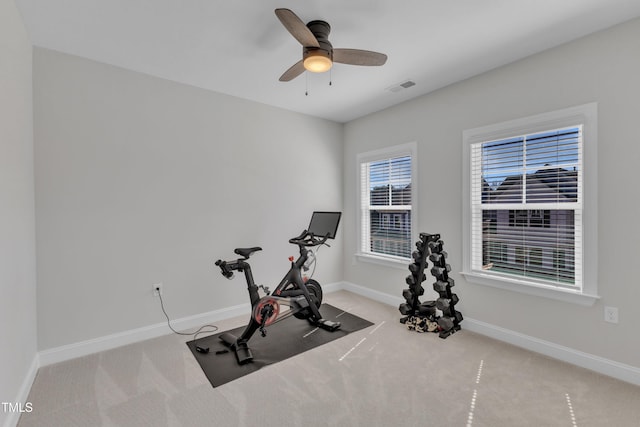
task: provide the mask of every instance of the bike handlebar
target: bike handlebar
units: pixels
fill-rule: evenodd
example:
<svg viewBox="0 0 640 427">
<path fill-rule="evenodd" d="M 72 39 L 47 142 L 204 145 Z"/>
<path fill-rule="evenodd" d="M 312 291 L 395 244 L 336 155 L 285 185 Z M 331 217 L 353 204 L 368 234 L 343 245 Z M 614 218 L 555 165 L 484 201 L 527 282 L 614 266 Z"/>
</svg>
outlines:
<svg viewBox="0 0 640 427">
<path fill-rule="evenodd" d="M 234 276 L 234 274 L 229 267 L 228 268 L 227 262 L 219 259 L 215 263 L 216 266 L 220 267 L 223 276 L 227 278 L 228 279 L 232 279 Z"/>
<path fill-rule="evenodd" d="M 308 232 L 307 230 L 304 230 L 299 236 L 289 239 L 289 243 L 307 247 L 318 246 L 324 244 L 328 238 L 328 233 L 324 238 L 319 238 L 313 234 Z"/>
</svg>

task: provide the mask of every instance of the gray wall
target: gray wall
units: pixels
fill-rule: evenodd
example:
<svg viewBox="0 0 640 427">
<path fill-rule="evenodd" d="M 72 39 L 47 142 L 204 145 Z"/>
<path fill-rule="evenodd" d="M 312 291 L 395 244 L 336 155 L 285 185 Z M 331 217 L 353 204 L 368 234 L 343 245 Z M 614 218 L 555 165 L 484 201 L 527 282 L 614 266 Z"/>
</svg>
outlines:
<svg viewBox="0 0 640 427">
<path fill-rule="evenodd" d="M 249 302 L 242 274 L 231 282 L 223 278 L 213 263 L 218 258 L 232 259 L 234 247 L 262 246 L 264 251 L 252 257 L 255 279 L 262 284 L 276 284 L 289 268 L 287 257 L 297 252 L 287 241 L 307 226 L 312 210 L 342 210 L 342 125 L 187 86 L 36 47 L 34 51 L 35 160 L 38 274 L 38 329 L 39 351 L 163 322 L 158 299 L 152 296 L 152 283 L 163 282 L 166 309 L 176 319 Z M 322 250 L 316 277 L 325 284 L 342 280 L 342 244 L 340 235 L 334 246 Z"/>
<path fill-rule="evenodd" d="M 34 203 L 32 109 L 32 47 L 13 0 L 0 0 L 0 344 L 0 402 L 15 402 L 19 392 L 36 357 L 36 298 Z M 10 414 L 0 410 L 0 425 L 4 425 Z"/>
<path fill-rule="evenodd" d="M 345 280 L 399 297 L 408 271 L 355 262 L 352 257 L 356 250 L 356 198 L 357 184 L 356 155 L 360 152 L 410 141 L 418 141 L 419 230 L 431 233 L 441 233 L 454 273 L 462 269 L 462 181 L 461 143 L 463 130 L 559 109 L 594 101 L 598 102 L 599 149 L 598 154 L 599 268 L 598 287 L 601 300 L 592 307 L 585 307 L 467 283 L 460 274 L 454 274 L 460 309 L 464 316 L 605 358 L 640 367 L 640 341 L 635 339 L 640 321 L 640 288 L 637 284 L 638 247 L 640 228 L 635 224 L 640 213 L 640 203 L 635 185 L 640 156 L 637 127 L 640 93 L 640 20 L 635 20 L 525 59 L 389 109 L 346 124 L 345 129 L 345 243 Z M 620 324 L 608 324 L 603 321 L 603 305 L 620 307 Z"/>
</svg>

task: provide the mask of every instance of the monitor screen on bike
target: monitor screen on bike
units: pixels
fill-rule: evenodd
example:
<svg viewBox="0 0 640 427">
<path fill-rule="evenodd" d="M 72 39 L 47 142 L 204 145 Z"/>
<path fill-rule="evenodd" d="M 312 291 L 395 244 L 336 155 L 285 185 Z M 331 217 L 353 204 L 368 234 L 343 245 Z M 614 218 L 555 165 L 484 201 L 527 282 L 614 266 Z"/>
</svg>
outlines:
<svg viewBox="0 0 640 427">
<path fill-rule="evenodd" d="M 313 212 L 311 220 L 307 231 L 318 237 L 324 237 L 328 235 L 328 239 L 334 239 L 336 234 L 341 216 L 341 212 Z"/>
</svg>

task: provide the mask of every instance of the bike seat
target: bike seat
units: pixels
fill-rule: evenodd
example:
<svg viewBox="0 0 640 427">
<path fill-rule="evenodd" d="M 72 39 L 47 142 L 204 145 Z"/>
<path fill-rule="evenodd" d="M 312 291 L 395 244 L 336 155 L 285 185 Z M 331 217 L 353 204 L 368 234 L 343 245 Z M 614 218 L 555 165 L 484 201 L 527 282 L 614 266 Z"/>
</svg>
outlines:
<svg viewBox="0 0 640 427">
<path fill-rule="evenodd" d="M 250 255 L 255 252 L 260 251 L 263 249 L 260 247 L 253 247 L 249 248 L 236 248 L 233 252 L 245 258 L 249 258 Z"/>
</svg>

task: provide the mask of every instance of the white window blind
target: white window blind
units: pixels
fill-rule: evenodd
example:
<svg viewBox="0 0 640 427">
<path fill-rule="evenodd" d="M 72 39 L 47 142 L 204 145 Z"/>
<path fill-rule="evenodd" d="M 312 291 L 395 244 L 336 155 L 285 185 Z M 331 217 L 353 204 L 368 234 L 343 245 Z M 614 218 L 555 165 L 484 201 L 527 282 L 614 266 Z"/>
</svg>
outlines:
<svg viewBox="0 0 640 427">
<path fill-rule="evenodd" d="M 360 252 L 393 257 L 407 258 L 411 257 L 412 235 L 412 155 L 402 155 L 371 161 L 360 161 L 360 189 L 361 215 Z"/>
<path fill-rule="evenodd" d="M 582 164 L 583 137 L 581 125 L 490 141 L 471 143 L 471 267 L 473 271 L 504 276 L 513 276 L 535 282 L 574 289 L 582 290 L 583 207 Z"/>
</svg>

